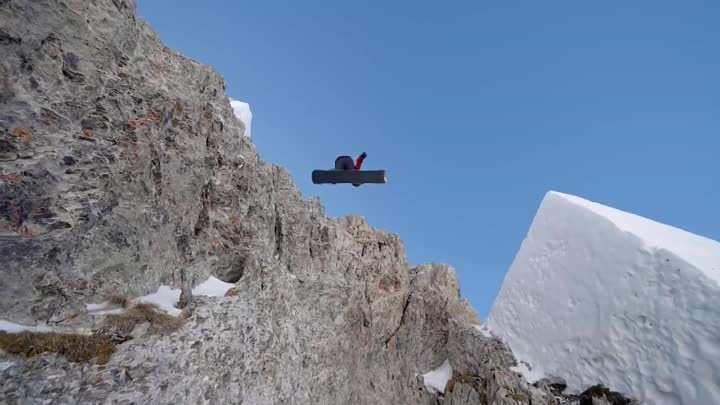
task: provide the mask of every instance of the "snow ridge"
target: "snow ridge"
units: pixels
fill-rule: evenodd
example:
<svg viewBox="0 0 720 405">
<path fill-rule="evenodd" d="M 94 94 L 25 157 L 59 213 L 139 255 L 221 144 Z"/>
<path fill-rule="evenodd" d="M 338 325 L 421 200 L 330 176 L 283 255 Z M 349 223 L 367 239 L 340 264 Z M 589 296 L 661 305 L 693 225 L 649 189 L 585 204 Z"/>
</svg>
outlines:
<svg viewBox="0 0 720 405">
<path fill-rule="evenodd" d="M 591 210 L 609 220 L 621 230 L 634 234 L 644 241 L 646 245 L 658 248 L 668 249 L 699 269 L 703 270 L 708 277 L 720 283 L 720 242 L 694 234 L 678 228 L 657 222 L 647 218 L 593 202 L 579 197 L 550 190 L 549 196 L 558 197 Z"/>
</svg>

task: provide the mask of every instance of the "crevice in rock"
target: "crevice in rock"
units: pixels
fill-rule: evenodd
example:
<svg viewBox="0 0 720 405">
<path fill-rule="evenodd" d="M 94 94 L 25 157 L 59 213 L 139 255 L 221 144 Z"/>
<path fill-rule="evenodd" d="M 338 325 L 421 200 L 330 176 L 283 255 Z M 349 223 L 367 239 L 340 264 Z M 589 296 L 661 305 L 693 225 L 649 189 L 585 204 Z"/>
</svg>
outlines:
<svg viewBox="0 0 720 405">
<path fill-rule="evenodd" d="M 278 258 L 281 257 L 282 253 L 283 235 L 282 222 L 277 203 L 274 207 L 275 213 L 274 233 L 275 239 L 275 253 Z"/>
<path fill-rule="evenodd" d="M 412 295 L 412 293 L 408 293 L 404 304 L 402 313 L 401 318 L 398 324 L 398 325 L 393 332 L 385 341 L 385 346 L 387 347 L 389 343 L 397 334 L 401 328 L 405 323 L 405 319 L 407 311 Z"/>
<path fill-rule="evenodd" d="M 70 81 L 76 83 L 80 83 L 84 82 L 84 75 L 77 72 L 77 66 L 79 59 L 74 53 L 69 52 L 63 54 L 62 74 Z"/>
<path fill-rule="evenodd" d="M 151 151 L 151 174 L 154 186 L 156 193 L 156 197 L 162 195 L 162 171 L 160 157 L 157 151 L 153 148 Z"/>
<path fill-rule="evenodd" d="M 15 44 L 20 44 L 22 40 L 19 38 L 14 37 L 7 33 L 4 29 L 0 29 L 0 44 L 4 45 Z"/>
<path fill-rule="evenodd" d="M 365 283 L 365 297 L 368 310 L 369 318 L 369 326 L 372 326 L 373 322 L 372 303 L 370 298 L 369 289 L 369 282 L 366 278 Z"/>
<path fill-rule="evenodd" d="M 222 281 L 229 283 L 236 283 L 240 281 L 244 274 L 247 258 L 239 255 L 234 257 L 230 263 L 226 267 L 222 268 L 218 268 L 215 273 L 215 276 Z"/>
<path fill-rule="evenodd" d="M 212 182 L 208 181 L 201 191 L 201 210 L 198 216 L 198 219 L 194 227 L 194 235 L 197 236 L 200 234 L 209 223 L 209 196 L 211 184 Z"/>
</svg>

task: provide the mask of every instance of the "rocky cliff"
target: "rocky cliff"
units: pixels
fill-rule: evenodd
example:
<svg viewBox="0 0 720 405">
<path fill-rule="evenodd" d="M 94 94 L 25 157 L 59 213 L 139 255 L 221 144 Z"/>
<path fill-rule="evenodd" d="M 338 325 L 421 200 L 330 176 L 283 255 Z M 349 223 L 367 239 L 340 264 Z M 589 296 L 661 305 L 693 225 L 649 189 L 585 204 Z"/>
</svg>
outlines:
<svg viewBox="0 0 720 405">
<path fill-rule="evenodd" d="M 39 324 L 67 331 L 97 334 L 103 318 L 87 312 L 86 303 L 146 295 L 165 285 L 186 290 L 211 276 L 236 285 L 234 297 L 195 297 L 182 313 L 187 320 L 180 330 L 166 334 L 141 334 L 118 343 L 108 363 L 70 362 L 65 356 L 50 352 L 32 356 L 0 352 L 0 402 L 13 404 L 156 404 L 435 404 L 554 404 L 566 401 L 548 384 L 531 387 L 509 368 L 517 364 L 505 345 L 474 327 L 478 318 L 461 296 L 455 273 L 448 266 L 432 264 L 410 269 L 398 236 L 372 228 L 358 217 L 327 218 L 319 201 L 303 199 L 285 170 L 260 160 L 240 121 L 233 115 L 222 78 L 215 71 L 165 47 L 146 23 L 136 16 L 134 0 L 0 0 L 0 251 L 2 274 L 0 281 L 0 318 L 20 324 Z M 422 376 L 449 360 L 454 372 L 443 396 L 425 388 Z"/>
</svg>

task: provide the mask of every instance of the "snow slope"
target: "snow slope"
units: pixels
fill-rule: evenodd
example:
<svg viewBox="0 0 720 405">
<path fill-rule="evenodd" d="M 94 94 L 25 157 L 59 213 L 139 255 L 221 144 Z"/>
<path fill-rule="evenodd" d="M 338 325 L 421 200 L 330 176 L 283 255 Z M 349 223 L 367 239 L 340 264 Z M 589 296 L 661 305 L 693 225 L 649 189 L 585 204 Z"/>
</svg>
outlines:
<svg viewBox="0 0 720 405">
<path fill-rule="evenodd" d="M 518 359 L 531 365 L 530 379 L 553 375 L 565 379 L 572 393 L 600 383 L 652 405 L 720 404 L 720 243 L 641 217 L 562 193 L 549 192 L 544 199 L 528 233 L 505 279 L 487 322 L 488 328 L 508 344 Z"/>
<path fill-rule="evenodd" d="M 245 127 L 245 131 L 244 136 L 251 137 L 252 113 L 248 103 L 247 103 L 230 98 L 230 104 L 233 109 L 235 115 L 237 119 L 243 123 Z"/>
</svg>

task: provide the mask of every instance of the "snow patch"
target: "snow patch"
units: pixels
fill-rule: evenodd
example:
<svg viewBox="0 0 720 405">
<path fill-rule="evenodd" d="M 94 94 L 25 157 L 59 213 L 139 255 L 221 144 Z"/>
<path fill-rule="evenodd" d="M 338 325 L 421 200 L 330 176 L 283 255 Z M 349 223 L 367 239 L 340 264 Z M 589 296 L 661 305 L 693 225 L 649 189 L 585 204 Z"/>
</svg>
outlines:
<svg viewBox="0 0 720 405">
<path fill-rule="evenodd" d="M 487 327 L 509 346 L 518 360 L 532 365 L 529 378 L 558 377 L 566 380 L 569 392 L 576 393 L 598 383 L 649 404 L 677 405 L 690 404 L 720 404 L 720 346 L 717 339 L 720 334 L 720 243 L 685 231 L 566 194 L 549 192 L 545 197 L 508 272 L 488 318 Z"/>
<path fill-rule="evenodd" d="M 231 106 L 237 119 L 241 121 L 245 128 L 244 136 L 251 137 L 252 112 L 248 103 L 229 98 Z"/>
<path fill-rule="evenodd" d="M 224 282 L 216 278 L 211 276 L 209 279 L 195 287 L 192 291 L 194 295 L 199 295 L 219 297 L 224 296 L 227 291 L 231 288 L 235 287 L 235 284 Z"/>
<path fill-rule="evenodd" d="M 110 304 L 107 302 L 102 302 L 104 303 L 96 304 L 86 304 L 86 311 L 89 312 L 95 312 L 100 311 L 106 308 Z"/>
<path fill-rule="evenodd" d="M 453 370 L 448 360 L 445 360 L 440 367 L 423 375 L 424 382 L 426 389 L 432 393 L 444 393 L 445 388 L 452 375 Z"/>
<path fill-rule="evenodd" d="M 484 337 L 491 338 L 493 337 L 486 325 L 473 325 L 474 328 L 482 333 Z"/>
<path fill-rule="evenodd" d="M 176 308 L 176 304 L 180 301 L 181 289 L 174 289 L 168 286 L 161 285 L 156 292 L 136 299 L 134 303 L 142 303 L 155 304 L 160 309 L 170 315 L 174 316 L 178 316 L 182 313 L 181 309 Z M 222 297 L 231 288 L 236 285 L 224 282 L 212 276 L 207 279 L 207 280 L 195 287 L 192 291 L 193 295 L 200 296 Z M 105 313 L 110 313 L 110 311 L 105 311 Z"/>
<path fill-rule="evenodd" d="M 121 307 L 111 307 L 111 303 L 107 302 L 97 304 L 86 304 L 86 312 L 93 316 L 98 316 L 116 314 L 121 314 L 126 310 Z"/>
<path fill-rule="evenodd" d="M 139 298 L 134 302 L 141 303 L 153 304 L 163 311 L 173 316 L 177 316 L 181 314 L 182 310 L 175 307 L 175 306 L 179 301 L 181 290 L 179 289 L 173 289 L 168 286 L 163 285 L 158 288 L 157 292 Z"/>
<path fill-rule="evenodd" d="M 15 363 L 10 361 L 4 361 L 0 362 L 0 371 L 4 371 L 11 367 L 15 365 Z"/>
<path fill-rule="evenodd" d="M 124 313 L 126 309 L 122 307 L 118 307 L 118 308 L 96 311 L 90 313 L 90 314 L 95 316 L 108 315 L 116 315 Z"/>
<path fill-rule="evenodd" d="M 4 320 L 0 320 L 0 331 L 8 333 L 34 332 L 43 333 L 51 332 L 52 331 L 50 327 L 40 325 L 32 326 L 23 325 L 17 324 Z"/>
</svg>

